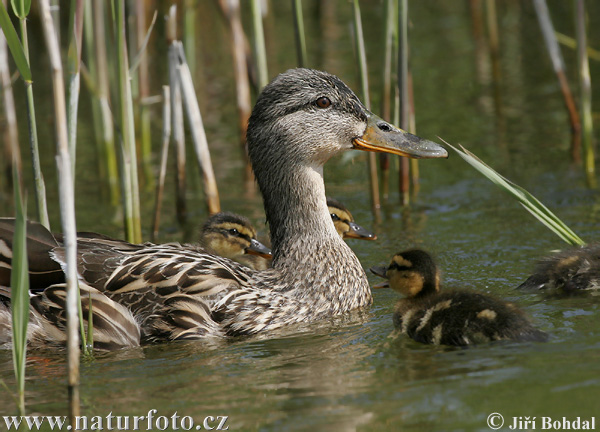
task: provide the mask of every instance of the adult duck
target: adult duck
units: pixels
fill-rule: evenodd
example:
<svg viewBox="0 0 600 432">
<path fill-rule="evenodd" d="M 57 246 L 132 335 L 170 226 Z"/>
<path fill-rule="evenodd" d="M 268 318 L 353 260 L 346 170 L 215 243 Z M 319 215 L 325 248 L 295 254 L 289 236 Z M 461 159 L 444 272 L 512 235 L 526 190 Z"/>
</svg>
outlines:
<svg viewBox="0 0 600 432">
<path fill-rule="evenodd" d="M 78 239 L 79 275 L 83 281 L 131 311 L 140 323 L 151 319 L 156 303 L 164 302 L 171 296 L 186 295 L 203 301 L 210 316 L 202 322 L 185 322 L 189 326 L 196 326 L 198 338 L 212 334 L 243 335 L 276 329 L 289 324 L 319 320 L 369 305 L 372 299 L 366 275 L 358 259 L 336 232 L 327 206 L 323 178 L 323 165 L 332 157 L 353 149 L 388 153 L 416 158 L 446 158 L 448 153 L 439 145 L 402 131 L 369 112 L 352 91 L 338 78 L 328 73 L 309 69 L 293 69 L 279 75 L 263 89 L 252 112 L 247 131 L 248 154 L 264 201 L 266 218 L 270 228 L 273 254 L 273 269 L 257 272 L 228 259 L 199 251 L 186 250 L 175 244 L 159 245 L 126 245 L 105 240 Z M 65 264 L 65 250 L 58 246 L 40 258 Z M 194 337 L 189 330 L 185 337 Z"/>
</svg>

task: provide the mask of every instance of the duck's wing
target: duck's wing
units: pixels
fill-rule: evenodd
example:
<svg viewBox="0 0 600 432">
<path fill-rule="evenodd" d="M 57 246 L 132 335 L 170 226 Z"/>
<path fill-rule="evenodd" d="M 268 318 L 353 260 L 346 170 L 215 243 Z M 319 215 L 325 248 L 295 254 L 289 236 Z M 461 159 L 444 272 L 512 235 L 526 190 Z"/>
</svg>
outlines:
<svg viewBox="0 0 600 432">
<path fill-rule="evenodd" d="M 50 252 L 60 245 L 54 236 L 42 225 L 36 222 L 27 221 L 27 241 L 28 261 L 30 280 L 30 290 L 33 292 L 40 291 L 50 285 L 57 283 L 64 282 L 64 275 L 60 265 L 50 257 Z M 12 250 L 15 222 L 14 218 L 0 218 L 0 285 L 7 287 L 10 286 L 10 281 L 12 254 Z"/>
</svg>

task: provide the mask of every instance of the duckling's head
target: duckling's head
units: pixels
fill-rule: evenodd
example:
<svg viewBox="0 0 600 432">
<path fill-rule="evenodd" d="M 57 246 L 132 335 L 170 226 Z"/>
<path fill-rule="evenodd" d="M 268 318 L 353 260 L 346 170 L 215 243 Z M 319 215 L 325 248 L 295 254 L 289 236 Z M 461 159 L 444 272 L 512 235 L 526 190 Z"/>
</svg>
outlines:
<svg viewBox="0 0 600 432">
<path fill-rule="evenodd" d="M 376 288 L 390 287 L 407 297 L 422 297 L 439 291 L 440 281 L 440 274 L 435 262 L 430 254 L 422 250 L 417 249 L 413 249 L 398 253 L 393 257 L 389 266 L 385 267 L 371 267 L 371 272 L 388 280 L 382 284 L 374 287 Z"/>
<path fill-rule="evenodd" d="M 233 213 L 225 212 L 221 212 L 213 215 L 207 219 L 202 229 L 201 236 L 201 242 L 203 246 L 211 250 L 215 253 L 221 256 L 232 259 L 237 259 L 247 254 L 257 255 L 266 258 L 272 258 L 271 250 L 256 240 L 256 231 L 248 219 L 242 216 Z"/>
<path fill-rule="evenodd" d="M 355 223 L 352 215 L 348 209 L 340 202 L 332 198 L 327 198 L 327 205 L 336 229 L 340 236 L 344 238 L 354 238 L 368 240 L 376 240 L 377 236 L 373 233 L 367 230 L 361 226 Z"/>
<path fill-rule="evenodd" d="M 288 162 L 313 167 L 320 167 L 332 156 L 353 148 L 369 151 L 386 152 L 416 158 L 432 158 L 447 157 L 447 152 L 439 145 L 412 135 L 393 126 L 368 111 L 352 91 L 337 77 L 328 73 L 310 69 L 299 68 L 289 70 L 279 75 L 264 88 L 258 98 L 249 121 L 247 132 L 248 151 L 256 176 L 272 171 L 272 166 L 280 166 Z"/>
</svg>

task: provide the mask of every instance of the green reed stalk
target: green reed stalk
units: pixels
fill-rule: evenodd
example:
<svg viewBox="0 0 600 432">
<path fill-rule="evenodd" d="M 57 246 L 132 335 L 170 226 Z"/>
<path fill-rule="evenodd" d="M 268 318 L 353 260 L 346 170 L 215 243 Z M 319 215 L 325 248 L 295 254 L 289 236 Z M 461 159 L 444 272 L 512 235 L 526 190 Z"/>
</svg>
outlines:
<svg viewBox="0 0 600 432">
<path fill-rule="evenodd" d="M 254 41 L 254 45 L 257 68 L 258 76 L 258 86 L 260 90 L 268 84 L 268 73 L 265 40 L 263 26 L 263 19 L 262 17 L 260 0 L 251 0 L 252 17 Z"/>
<path fill-rule="evenodd" d="M 117 54 L 117 76 L 120 100 L 119 109 L 119 115 L 123 141 L 123 191 L 125 195 L 125 222 L 127 241 L 134 243 L 142 243 L 141 226 L 141 218 L 139 192 L 135 130 L 133 107 L 126 41 L 125 17 L 124 2 L 115 3 L 114 18 L 116 26 Z"/>
<path fill-rule="evenodd" d="M 173 44 L 177 41 L 176 20 L 176 5 L 170 7 L 167 23 L 168 60 L 169 64 L 169 82 L 171 106 L 171 117 L 172 139 L 175 147 L 176 155 L 176 210 L 177 218 L 180 224 L 185 224 L 187 218 L 186 197 L 186 166 L 185 143 L 181 86 L 177 70 L 179 61 L 177 47 Z"/>
<path fill-rule="evenodd" d="M 66 310 L 67 314 L 68 383 L 69 395 L 69 415 L 72 426 L 76 416 L 80 415 L 79 392 L 79 355 L 78 312 L 77 262 L 74 193 L 70 157 L 68 149 L 68 138 L 63 73 L 58 42 L 50 10 L 49 0 L 40 0 L 40 6 L 44 36 L 49 54 L 52 73 L 54 112 L 56 128 L 57 154 L 57 163 L 59 179 L 59 197 L 66 255 L 66 269 L 65 273 L 67 288 Z"/>
<path fill-rule="evenodd" d="M 37 212 L 40 223 L 50 230 L 46 199 L 46 194 L 45 183 L 41 169 L 40 161 L 36 119 L 33 91 L 33 82 L 25 80 L 25 85 L 27 97 L 27 105 L 30 148 L 32 157 L 32 166 L 34 177 L 34 187 Z M 19 19 L 22 46 L 28 65 L 29 63 L 29 54 L 27 24 L 27 18 L 30 8 L 30 1 L 21 0 L 12 2 L 13 10 L 15 14 Z"/>
<path fill-rule="evenodd" d="M 356 52 L 360 78 L 362 99 L 369 110 L 371 105 L 370 103 L 368 78 L 366 56 L 363 33 L 361 15 L 358 0 L 354 0 L 353 4 L 355 53 Z M 368 162 L 370 185 L 372 210 L 376 220 L 380 220 L 380 215 L 381 207 L 379 195 L 379 183 L 377 173 L 377 168 L 376 157 L 374 153 L 369 153 L 368 158 Z"/>
<path fill-rule="evenodd" d="M 18 410 L 22 416 L 25 412 L 25 377 L 26 365 L 27 331 L 29 316 L 29 282 L 26 233 L 26 207 L 23 203 L 20 174 L 16 168 L 16 164 L 13 164 L 13 181 L 15 205 L 15 229 L 13 237 L 11 269 L 11 310 L 13 341 L 12 353 L 15 376 L 17 382 L 18 402 Z"/>
<path fill-rule="evenodd" d="M 294 29 L 296 48 L 297 58 L 297 62 L 299 67 L 306 67 L 307 61 L 306 45 L 304 27 L 302 5 L 302 0 L 292 0 L 292 7 L 294 22 Z"/>
<path fill-rule="evenodd" d="M 383 55 L 381 110 L 382 117 L 386 120 L 392 122 L 391 104 L 392 100 L 392 64 L 395 26 L 396 18 L 395 0 L 385 0 L 384 9 L 385 22 L 384 31 L 384 57 Z M 379 159 L 382 181 L 382 192 L 383 200 L 387 201 L 389 194 L 389 155 L 385 153 L 380 153 Z"/>
<path fill-rule="evenodd" d="M 196 20 L 197 0 L 184 0 L 183 5 L 183 43 L 185 51 L 185 54 L 192 77 L 196 77 Z"/>
<path fill-rule="evenodd" d="M 580 107 L 582 119 L 582 136 L 583 164 L 588 186 L 593 188 L 596 187 L 595 164 L 594 159 L 593 136 L 592 101 L 591 82 L 587 50 L 586 19 L 585 0 L 575 0 L 576 12 L 577 55 L 580 86 Z"/>
<path fill-rule="evenodd" d="M 579 115 L 566 77 L 564 61 L 558 44 L 546 1 L 547 0 L 535 0 L 533 1 L 542 32 L 553 66 L 555 72 L 558 78 L 562 94 L 569 114 L 571 127 L 575 138 L 572 143 L 571 152 L 573 160 L 580 161 L 580 147 L 579 138 L 581 130 L 581 125 Z"/>
<path fill-rule="evenodd" d="M 246 149 L 246 133 L 248 121 L 251 113 L 251 98 L 249 77 L 245 51 L 246 39 L 243 27 L 241 21 L 239 0 L 220 0 L 219 5 L 229 25 L 231 34 L 231 46 L 234 68 L 234 73 L 236 85 L 236 98 L 238 113 L 238 121 L 240 132 L 240 145 L 243 150 L 245 161 L 245 188 L 247 195 L 252 196 L 255 192 L 255 184 L 254 177 Z"/>
<path fill-rule="evenodd" d="M 6 126 L 3 129 L 5 152 L 4 167 L 7 173 L 12 172 L 13 168 L 22 173 L 22 168 L 18 137 L 17 119 L 10 73 L 7 48 L 7 39 L 12 44 L 11 51 L 17 67 L 22 68 L 25 73 L 21 72 L 22 77 L 30 76 L 28 63 L 24 54 L 17 34 L 11 22 L 3 3 L 0 0 L 0 26 L 3 30 L 0 34 L 0 82 L 2 90 L 2 99 L 4 110 Z M 17 61 L 20 52 L 20 61 Z"/>
<path fill-rule="evenodd" d="M 442 139 L 442 141 L 458 154 L 462 158 L 474 168 L 503 190 L 511 195 L 530 213 L 564 241 L 571 245 L 583 245 L 586 243 L 580 238 L 563 222 L 529 192 L 502 176 L 461 145 L 459 149 L 451 145 Z"/>
<path fill-rule="evenodd" d="M 87 65 L 94 87 L 92 94 L 92 104 L 96 142 L 98 151 L 100 172 L 103 178 L 107 179 L 111 206 L 117 206 L 120 199 L 118 166 L 114 140 L 114 126 L 109 97 L 109 82 L 106 47 L 105 16 L 104 2 L 87 0 L 88 3 L 85 8 L 85 23 L 84 27 L 87 55 Z"/>
<path fill-rule="evenodd" d="M 163 98 L 163 108 L 162 113 L 163 123 L 162 142 L 161 159 L 159 175 L 159 179 L 156 186 L 156 191 L 155 208 L 152 228 L 151 233 L 151 241 L 155 242 L 158 235 L 159 228 L 160 212 L 162 205 L 162 200 L 167 167 L 168 152 L 169 144 L 171 137 L 171 112 L 170 90 L 168 86 L 163 86 L 163 90 L 162 94 Z"/>
<path fill-rule="evenodd" d="M 67 111 L 69 150 L 71 159 L 72 173 L 72 178 L 75 179 L 76 152 L 77 134 L 77 120 L 80 86 L 81 49 L 83 29 L 84 0 L 71 0 L 69 20 L 69 29 L 68 72 L 69 76 L 68 85 L 68 104 Z"/>
<path fill-rule="evenodd" d="M 152 167 L 151 117 L 149 107 L 146 101 L 150 96 L 149 72 L 148 59 L 146 52 L 147 42 L 156 19 L 157 14 L 155 12 L 153 21 L 147 33 L 146 30 L 146 2 L 143 0 L 135 0 L 136 20 L 136 38 L 137 44 L 136 48 L 139 56 L 139 66 L 137 70 L 137 74 L 130 72 L 131 76 L 137 76 L 138 92 L 137 96 L 139 121 L 140 151 L 142 162 L 142 167 L 146 189 L 153 189 L 154 177 Z M 135 63 L 134 59 L 131 63 Z"/>
<path fill-rule="evenodd" d="M 179 64 L 178 71 L 181 84 L 184 103 L 188 119 L 190 126 L 190 130 L 199 165 L 202 172 L 204 187 L 209 214 L 220 213 L 220 203 L 217 185 L 212 165 L 210 153 L 201 115 L 192 80 L 191 74 L 187 65 L 183 48 L 181 42 L 175 42 L 179 52 Z"/>
</svg>

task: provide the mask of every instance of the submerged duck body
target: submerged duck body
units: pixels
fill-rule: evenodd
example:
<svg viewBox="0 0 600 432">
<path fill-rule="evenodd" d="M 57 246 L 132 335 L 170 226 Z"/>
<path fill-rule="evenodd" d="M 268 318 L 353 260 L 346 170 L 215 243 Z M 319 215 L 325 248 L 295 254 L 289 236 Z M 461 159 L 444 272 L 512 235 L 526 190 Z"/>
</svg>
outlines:
<svg viewBox="0 0 600 432">
<path fill-rule="evenodd" d="M 386 285 L 406 296 L 397 303 L 393 320 L 396 328 L 418 342 L 429 344 L 462 346 L 500 340 L 541 341 L 547 340 L 547 334 L 535 328 L 523 312 L 514 304 L 484 294 L 461 290 L 446 291 L 440 292 L 439 272 L 433 258 L 425 251 L 415 249 L 395 254 L 389 267 L 372 267 L 372 272 L 389 280 Z"/>
<path fill-rule="evenodd" d="M 589 292 L 600 295 L 600 243 L 594 243 L 585 246 L 573 247 L 556 253 L 540 260 L 537 264 L 533 274 L 518 288 L 534 290 L 543 290 L 558 294 L 568 295 Z"/>
<path fill-rule="evenodd" d="M 447 157 L 447 152 L 440 146 L 400 130 L 371 114 L 347 86 L 338 78 L 327 73 L 308 69 L 294 69 L 280 75 L 264 88 L 251 115 L 247 131 L 248 151 L 256 178 L 264 199 L 265 214 L 270 228 L 273 253 L 273 269 L 257 272 L 233 261 L 202 251 L 183 250 L 178 244 L 156 245 L 132 245 L 106 240 L 78 239 L 78 268 L 80 280 L 130 310 L 140 324 L 147 340 L 163 339 L 162 334 L 149 325 L 157 314 L 162 322 L 170 321 L 168 316 L 154 308 L 156 304 L 167 307 L 171 298 L 189 298 L 206 308 L 206 319 L 199 312 L 192 317 L 182 316 L 170 324 L 186 328 L 185 338 L 228 335 L 247 335 L 292 324 L 326 318 L 369 305 L 372 300 L 366 276 L 357 258 L 336 232 L 327 207 L 323 178 L 323 164 L 331 157 L 351 149 L 385 152 L 419 158 Z M 36 259 L 65 264 L 65 250 L 59 245 Z"/>
</svg>

